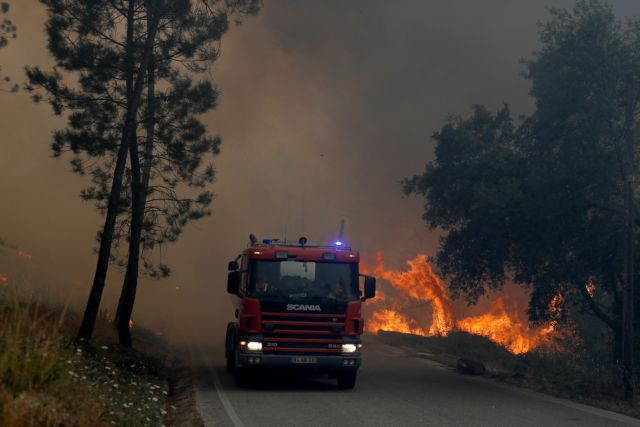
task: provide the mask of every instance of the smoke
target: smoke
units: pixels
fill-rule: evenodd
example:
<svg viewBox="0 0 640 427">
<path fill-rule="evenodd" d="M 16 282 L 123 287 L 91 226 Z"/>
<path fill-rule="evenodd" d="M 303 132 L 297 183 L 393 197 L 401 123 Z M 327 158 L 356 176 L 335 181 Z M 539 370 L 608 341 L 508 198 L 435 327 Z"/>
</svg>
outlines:
<svg viewBox="0 0 640 427">
<path fill-rule="evenodd" d="M 467 114 L 473 104 L 481 103 L 495 109 L 507 101 L 515 113 L 527 113 L 533 107 L 518 59 L 530 55 L 537 45 L 537 22 L 546 18 L 548 6 L 572 7 L 573 1 L 460 0 L 455 2 L 323 1 L 280 0 L 265 3 L 261 13 L 232 28 L 223 41 L 221 56 L 209 74 L 222 91 L 219 108 L 205 118 L 210 131 L 223 137 L 222 154 L 215 160 L 218 174 L 213 216 L 188 229 L 179 242 L 164 249 L 162 256 L 174 269 L 169 280 L 141 282 L 133 320 L 178 341 L 219 342 L 234 310 L 225 292 L 226 263 L 244 248 L 250 231 L 260 238 L 307 236 L 311 242 L 328 242 L 337 235 L 341 218 L 346 220 L 345 240 L 367 254 L 383 249 L 389 266 L 399 266 L 419 252 L 434 254 L 438 236 L 424 228 L 421 200 L 402 197 L 399 180 L 420 172 L 433 153 L 430 136 L 450 113 Z M 102 221 L 91 205 L 82 203 L 78 195 L 85 181 L 71 173 L 67 161 L 50 159 L 51 132 L 65 124 L 44 105 L 33 105 L 26 93 L 8 94 L 0 92 L 0 126 L 3 141 L 0 157 L 0 236 L 33 254 L 35 259 L 18 270 L 15 255 L 0 253 L 0 273 L 22 271 L 37 263 L 42 271 L 41 286 L 68 294 L 75 307 L 84 307 L 95 265 L 94 236 Z M 24 80 L 23 65 L 50 65 L 43 28 L 45 12 L 37 0 L 12 0 L 10 17 L 18 27 L 18 37 L 0 52 L 2 69 L 17 81 Z M 116 304 L 122 275 L 111 269 L 102 307 L 113 310 Z M 613 2 L 620 16 L 640 16 L 640 4 L 634 0 Z"/>
</svg>

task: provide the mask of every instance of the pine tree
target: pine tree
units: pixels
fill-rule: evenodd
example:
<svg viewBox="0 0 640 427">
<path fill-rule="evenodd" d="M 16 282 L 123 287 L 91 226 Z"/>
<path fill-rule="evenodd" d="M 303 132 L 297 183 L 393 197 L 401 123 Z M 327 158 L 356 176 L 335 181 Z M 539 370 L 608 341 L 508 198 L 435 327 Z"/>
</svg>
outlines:
<svg viewBox="0 0 640 427">
<path fill-rule="evenodd" d="M 47 29 L 49 50 L 57 64 L 51 72 L 35 67 L 26 69 L 34 101 L 47 100 L 56 114 L 66 114 L 67 128 L 55 132 L 51 149 L 56 157 L 70 151 L 73 172 L 90 175 L 92 184 L 80 193 L 85 200 L 91 200 L 105 217 L 104 225 L 98 236 L 99 246 L 96 272 L 78 338 L 82 340 L 90 339 L 104 287 L 109 262 L 119 259 L 111 251 L 113 243 L 130 236 L 140 244 L 131 244 L 127 277 L 136 277 L 130 284 L 126 279 L 126 291 L 120 310 L 124 307 L 128 319 L 133 306 L 138 268 L 136 246 L 151 249 L 157 244 L 175 240 L 180 230 L 189 220 L 201 217 L 211 198 L 207 193 L 194 199 L 177 197 L 176 187 L 182 183 L 204 185 L 212 180 L 212 172 L 199 173 L 201 155 L 206 152 L 218 153 L 219 138 L 204 137 L 204 127 L 191 116 L 214 106 L 216 93 L 209 82 L 193 84 L 188 73 L 203 71 L 216 54 L 215 44 L 228 28 L 228 13 L 254 12 L 254 1 L 212 3 L 203 1 L 195 3 L 187 0 L 42 0 L 48 11 Z M 155 79 L 160 79 L 167 87 L 156 92 Z M 183 96 L 194 97 L 193 106 L 181 100 Z M 140 147 L 137 139 L 146 137 L 148 143 Z M 147 194 L 163 195 L 147 202 Z M 161 264 L 157 276 L 169 271 Z M 154 83 L 150 86 L 146 80 L 150 74 Z M 146 189 L 146 182 L 159 182 Z"/>
<path fill-rule="evenodd" d="M 15 39 L 17 36 L 17 29 L 10 19 L 6 18 L 2 18 L 0 21 L 0 49 L 7 45 L 9 39 Z M 15 92 L 18 90 L 18 86 L 14 84 L 13 86 L 8 89 L 3 88 L 3 85 L 7 85 L 11 82 L 11 78 L 8 76 L 3 76 L 0 73 L 0 91 L 5 92 Z M 5 2 L 0 2 L 0 15 L 6 15 L 9 11 L 9 3 Z M 0 66 L 0 72 L 2 70 Z"/>
<path fill-rule="evenodd" d="M 186 225 L 211 213 L 208 207 L 214 196 L 203 187 L 213 181 L 215 175 L 213 166 L 204 162 L 206 153 L 214 155 L 219 153 L 220 138 L 208 136 L 205 127 L 196 117 L 215 107 L 219 91 L 208 81 L 193 82 L 194 74 L 204 72 L 217 57 L 220 38 L 227 31 L 229 8 L 213 9 L 212 5 L 182 0 L 173 2 L 163 13 L 171 18 L 158 35 L 159 42 L 148 70 L 147 108 L 144 114 L 144 143 L 140 149 L 135 147 L 136 142 L 130 146 L 131 172 L 130 182 L 131 206 L 127 268 L 117 312 L 119 337 L 122 345 L 131 346 L 129 322 L 133 308 L 137 287 L 139 260 L 143 253 L 152 251 L 155 246 L 176 240 Z M 166 275 L 170 270 L 162 263 L 155 269 L 148 257 L 143 259 L 143 264 L 152 275 Z M 243 15 L 252 9 L 253 1 L 234 5 L 242 10 L 234 10 Z M 169 88 L 162 91 L 158 87 Z"/>
</svg>

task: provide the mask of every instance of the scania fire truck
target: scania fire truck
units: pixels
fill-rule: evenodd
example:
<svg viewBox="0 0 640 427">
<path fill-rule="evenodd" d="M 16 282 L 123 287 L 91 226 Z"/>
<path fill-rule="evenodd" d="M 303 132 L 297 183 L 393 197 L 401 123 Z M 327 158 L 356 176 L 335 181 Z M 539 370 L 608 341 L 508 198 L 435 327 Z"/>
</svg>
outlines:
<svg viewBox="0 0 640 427">
<path fill-rule="evenodd" d="M 337 378 L 338 386 L 353 389 L 361 362 L 362 343 L 360 337 L 365 326 L 361 310 L 362 302 L 375 296 L 375 277 L 358 274 L 359 253 L 340 242 L 324 246 L 307 245 L 307 239 L 303 237 L 297 242 L 265 240 L 261 243 L 251 234 L 251 244 L 229 266 L 227 291 L 234 296 L 236 321 L 228 323 L 225 350 L 227 370 L 236 374 L 236 383 L 243 388 L 259 370 L 281 370 L 323 374 Z M 360 278 L 363 278 L 364 286 L 360 290 Z"/>
</svg>

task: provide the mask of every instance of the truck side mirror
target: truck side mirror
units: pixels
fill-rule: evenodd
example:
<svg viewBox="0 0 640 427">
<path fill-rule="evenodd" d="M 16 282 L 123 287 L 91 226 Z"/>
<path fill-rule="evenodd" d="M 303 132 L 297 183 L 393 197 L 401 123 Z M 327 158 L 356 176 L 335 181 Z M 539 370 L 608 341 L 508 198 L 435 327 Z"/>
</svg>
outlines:
<svg viewBox="0 0 640 427">
<path fill-rule="evenodd" d="M 233 271 L 228 274 L 227 291 L 230 294 L 238 295 L 240 286 L 240 281 L 241 273 L 238 271 Z"/>
<path fill-rule="evenodd" d="M 375 277 L 369 276 L 364 276 L 364 298 L 367 299 L 374 298 L 375 296 L 376 281 Z"/>
<path fill-rule="evenodd" d="M 235 271 L 239 269 L 239 265 L 237 261 L 232 261 L 228 263 L 228 271 Z"/>
</svg>

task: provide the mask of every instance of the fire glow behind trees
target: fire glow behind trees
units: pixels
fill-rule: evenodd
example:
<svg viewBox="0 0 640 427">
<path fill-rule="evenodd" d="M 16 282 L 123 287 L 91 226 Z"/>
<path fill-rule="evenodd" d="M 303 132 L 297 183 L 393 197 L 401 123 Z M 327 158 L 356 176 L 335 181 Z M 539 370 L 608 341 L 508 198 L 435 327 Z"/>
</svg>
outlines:
<svg viewBox="0 0 640 427">
<path fill-rule="evenodd" d="M 515 354 L 526 353 L 539 347 L 554 351 L 558 350 L 555 338 L 564 338 L 571 334 L 571 325 L 564 325 L 560 329 L 557 320 L 561 315 L 558 310 L 562 309 L 558 303 L 563 297 L 557 296 L 553 303 L 554 318 L 545 324 L 538 326 L 531 325 L 524 315 L 524 311 L 514 302 L 507 304 L 504 296 L 493 298 L 489 312 L 478 315 L 466 316 L 462 309 L 456 315 L 451 298 L 445 284 L 433 270 L 426 255 L 419 255 L 407 262 L 408 270 L 403 272 L 389 269 L 385 267 L 382 254 L 378 252 L 375 256 L 375 264 L 370 268 L 366 268 L 367 274 L 373 274 L 391 285 L 393 292 L 388 292 L 368 303 L 371 307 L 371 313 L 366 325 L 368 331 L 376 333 L 380 330 L 408 333 L 424 336 L 445 336 L 454 331 L 462 331 L 486 337 Z M 420 304 L 418 309 L 411 312 L 407 309 L 412 301 Z"/>
</svg>

